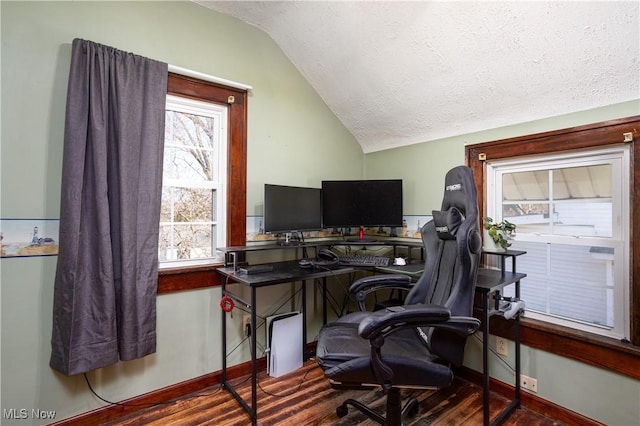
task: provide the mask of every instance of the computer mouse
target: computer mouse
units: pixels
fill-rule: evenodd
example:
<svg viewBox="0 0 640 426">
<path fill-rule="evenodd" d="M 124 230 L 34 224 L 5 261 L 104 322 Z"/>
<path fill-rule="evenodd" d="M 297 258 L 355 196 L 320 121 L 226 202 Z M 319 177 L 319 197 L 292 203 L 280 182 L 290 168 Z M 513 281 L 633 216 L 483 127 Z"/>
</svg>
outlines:
<svg viewBox="0 0 640 426">
<path fill-rule="evenodd" d="M 398 266 L 406 265 L 406 262 L 404 258 L 398 257 L 394 259 L 394 265 L 400 265 Z"/>
</svg>

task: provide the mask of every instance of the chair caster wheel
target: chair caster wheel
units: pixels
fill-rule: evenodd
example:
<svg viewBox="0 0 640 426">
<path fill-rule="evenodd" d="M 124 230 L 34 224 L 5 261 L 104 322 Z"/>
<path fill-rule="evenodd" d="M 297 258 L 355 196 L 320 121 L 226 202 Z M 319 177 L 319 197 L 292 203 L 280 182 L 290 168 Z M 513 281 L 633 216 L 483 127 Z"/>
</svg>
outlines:
<svg viewBox="0 0 640 426">
<path fill-rule="evenodd" d="M 402 414 L 412 418 L 416 416 L 418 413 L 419 409 L 419 405 L 417 400 L 413 398 L 407 402 L 406 406 L 402 409 Z"/>
<path fill-rule="evenodd" d="M 348 413 L 348 407 L 344 405 L 343 405 L 336 407 L 336 413 L 339 419 L 347 415 Z"/>
<path fill-rule="evenodd" d="M 412 418 L 416 416 L 418 413 L 419 409 L 418 405 L 414 405 L 408 410 L 407 415 L 407 416 Z"/>
</svg>

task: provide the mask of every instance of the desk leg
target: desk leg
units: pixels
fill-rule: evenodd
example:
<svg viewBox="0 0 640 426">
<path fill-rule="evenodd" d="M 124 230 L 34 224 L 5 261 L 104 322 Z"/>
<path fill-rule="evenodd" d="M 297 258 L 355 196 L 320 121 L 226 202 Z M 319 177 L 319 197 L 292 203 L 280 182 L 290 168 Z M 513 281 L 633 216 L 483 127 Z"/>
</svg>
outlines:
<svg viewBox="0 0 640 426">
<path fill-rule="evenodd" d="M 252 425 L 257 425 L 257 402 L 256 381 L 257 375 L 255 327 L 256 321 L 256 309 L 255 311 L 256 292 L 255 288 L 252 288 L 251 324 L 252 332 L 252 346 L 251 350 L 252 360 L 252 406 L 249 406 L 228 381 L 227 370 L 227 329 L 226 312 L 221 309 L 222 315 L 221 321 L 222 327 L 222 369 L 221 380 L 222 388 L 228 391 L 234 397 L 249 416 L 251 420 Z M 222 296 L 226 296 L 226 279 L 222 279 L 221 289 L 222 291 Z"/>
<path fill-rule="evenodd" d="M 303 322 L 302 329 L 302 348 L 301 348 L 303 356 L 303 362 L 307 360 L 308 358 L 306 351 L 307 331 L 306 332 L 307 318 L 307 304 L 306 291 L 307 281 L 303 279 L 302 284 L 302 317 Z"/>
<path fill-rule="evenodd" d="M 257 377 L 258 373 L 256 356 L 257 346 L 256 328 L 257 320 L 256 312 L 257 308 L 256 287 L 251 286 L 251 291 L 251 361 L 251 374 L 252 392 L 251 396 L 252 400 L 251 411 L 250 416 L 252 421 L 252 425 L 256 425 L 258 413 L 257 406 Z"/>
<path fill-rule="evenodd" d="M 516 322 L 515 327 L 515 346 L 516 366 L 515 389 L 515 399 L 517 402 L 516 408 L 520 408 L 521 404 L 521 333 L 521 316 L 522 315 L 518 314 L 515 319 Z M 516 281 L 515 286 L 516 296 L 519 300 L 520 296 L 520 281 Z M 516 260 L 514 256 L 512 259 L 513 264 L 512 265 L 514 271 L 515 269 L 515 264 Z"/>
<path fill-rule="evenodd" d="M 323 277 L 322 282 L 322 294 L 323 316 L 323 325 L 326 325 L 328 320 L 327 315 L 327 281 L 326 277 Z"/>
<path fill-rule="evenodd" d="M 227 355 L 226 357 L 227 349 L 226 322 L 226 312 L 221 308 L 222 340 L 222 369 L 221 382 L 224 386 L 227 380 Z M 223 297 L 226 295 L 226 281 L 223 276 L 221 280 L 221 293 Z"/>
<path fill-rule="evenodd" d="M 485 294 L 483 298 L 483 333 L 485 333 L 483 340 L 483 416 L 483 423 L 485 426 L 490 425 L 499 425 L 516 409 L 520 408 L 521 404 L 521 384 L 520 380 L 521 370 L 521 351 L 520 342 L 521 338 L 520 317 L 519 313 L 515 318 L 514 336 L 515 342 L 515 390 L 514 397 L 508 405 L 504 408 L 500 414 L 496 416 L 493 422 L 489 424 L 489 409 L 490 377 L 488 369 L 488 356 L 489 316 L 489 294 Z M 520 298 L 519 280 L 516 284 L 516 297 Z"/>
<path fill-rule="evenodd" d="M 515 394 L 516 408 L 520 408 L 521 404 L 521 379 L 520 381 L 521 373 L 521 355 L 520 338 L 521 340 L 520 331 L 520 316 L 519 313 L 515 320 L 516 321 L 515 328 L 515 350 L 516 362 L 515 390 Z"/>
<path fill-rule="evenodd" d="M 489 371 L 489 298 L 489 293 L 484 293 L 482 300 L 482 312 L 483 350 L 483 426 L 489 426 L 489 416 L 490 412 L 489 407 L 490 382 Z"/>
</svg>

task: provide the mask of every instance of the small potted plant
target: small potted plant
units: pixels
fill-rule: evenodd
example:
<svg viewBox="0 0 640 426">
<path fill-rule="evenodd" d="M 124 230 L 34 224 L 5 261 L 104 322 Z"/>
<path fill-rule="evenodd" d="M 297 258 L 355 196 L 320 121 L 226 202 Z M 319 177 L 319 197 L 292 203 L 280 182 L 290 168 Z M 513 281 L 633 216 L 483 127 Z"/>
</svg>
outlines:
<svg viewBox="0 0 640 426">
<path fill-rule="evenodd" d="M 491 217 L 487 216 L 483 218 L 484 236 L 484 241 L 483 248 L 488 251 L 504 251 L 511 246 L 511 242 L 509 241 L 515 233 L 516 225 L 506 220 L 495 224 Z"/>
</svg>

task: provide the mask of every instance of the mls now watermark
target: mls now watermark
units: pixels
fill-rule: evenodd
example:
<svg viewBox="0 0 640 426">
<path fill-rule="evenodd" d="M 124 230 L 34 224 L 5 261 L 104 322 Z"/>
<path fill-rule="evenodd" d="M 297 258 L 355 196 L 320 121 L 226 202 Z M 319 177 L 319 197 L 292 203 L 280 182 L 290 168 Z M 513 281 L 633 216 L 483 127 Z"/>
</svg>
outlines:
<svg viewBox="0 0 640 426">
<path fill-rule="evenodd" d="M 55 419 L 56 415 L 56 411 L 52 410 L 31 409 L 21 408 L 11 408 L 9 409 L 3 409 L 3 418 L 7 420 L 17 420 L 38 419 L 51 420 Z"/>
</svg>

